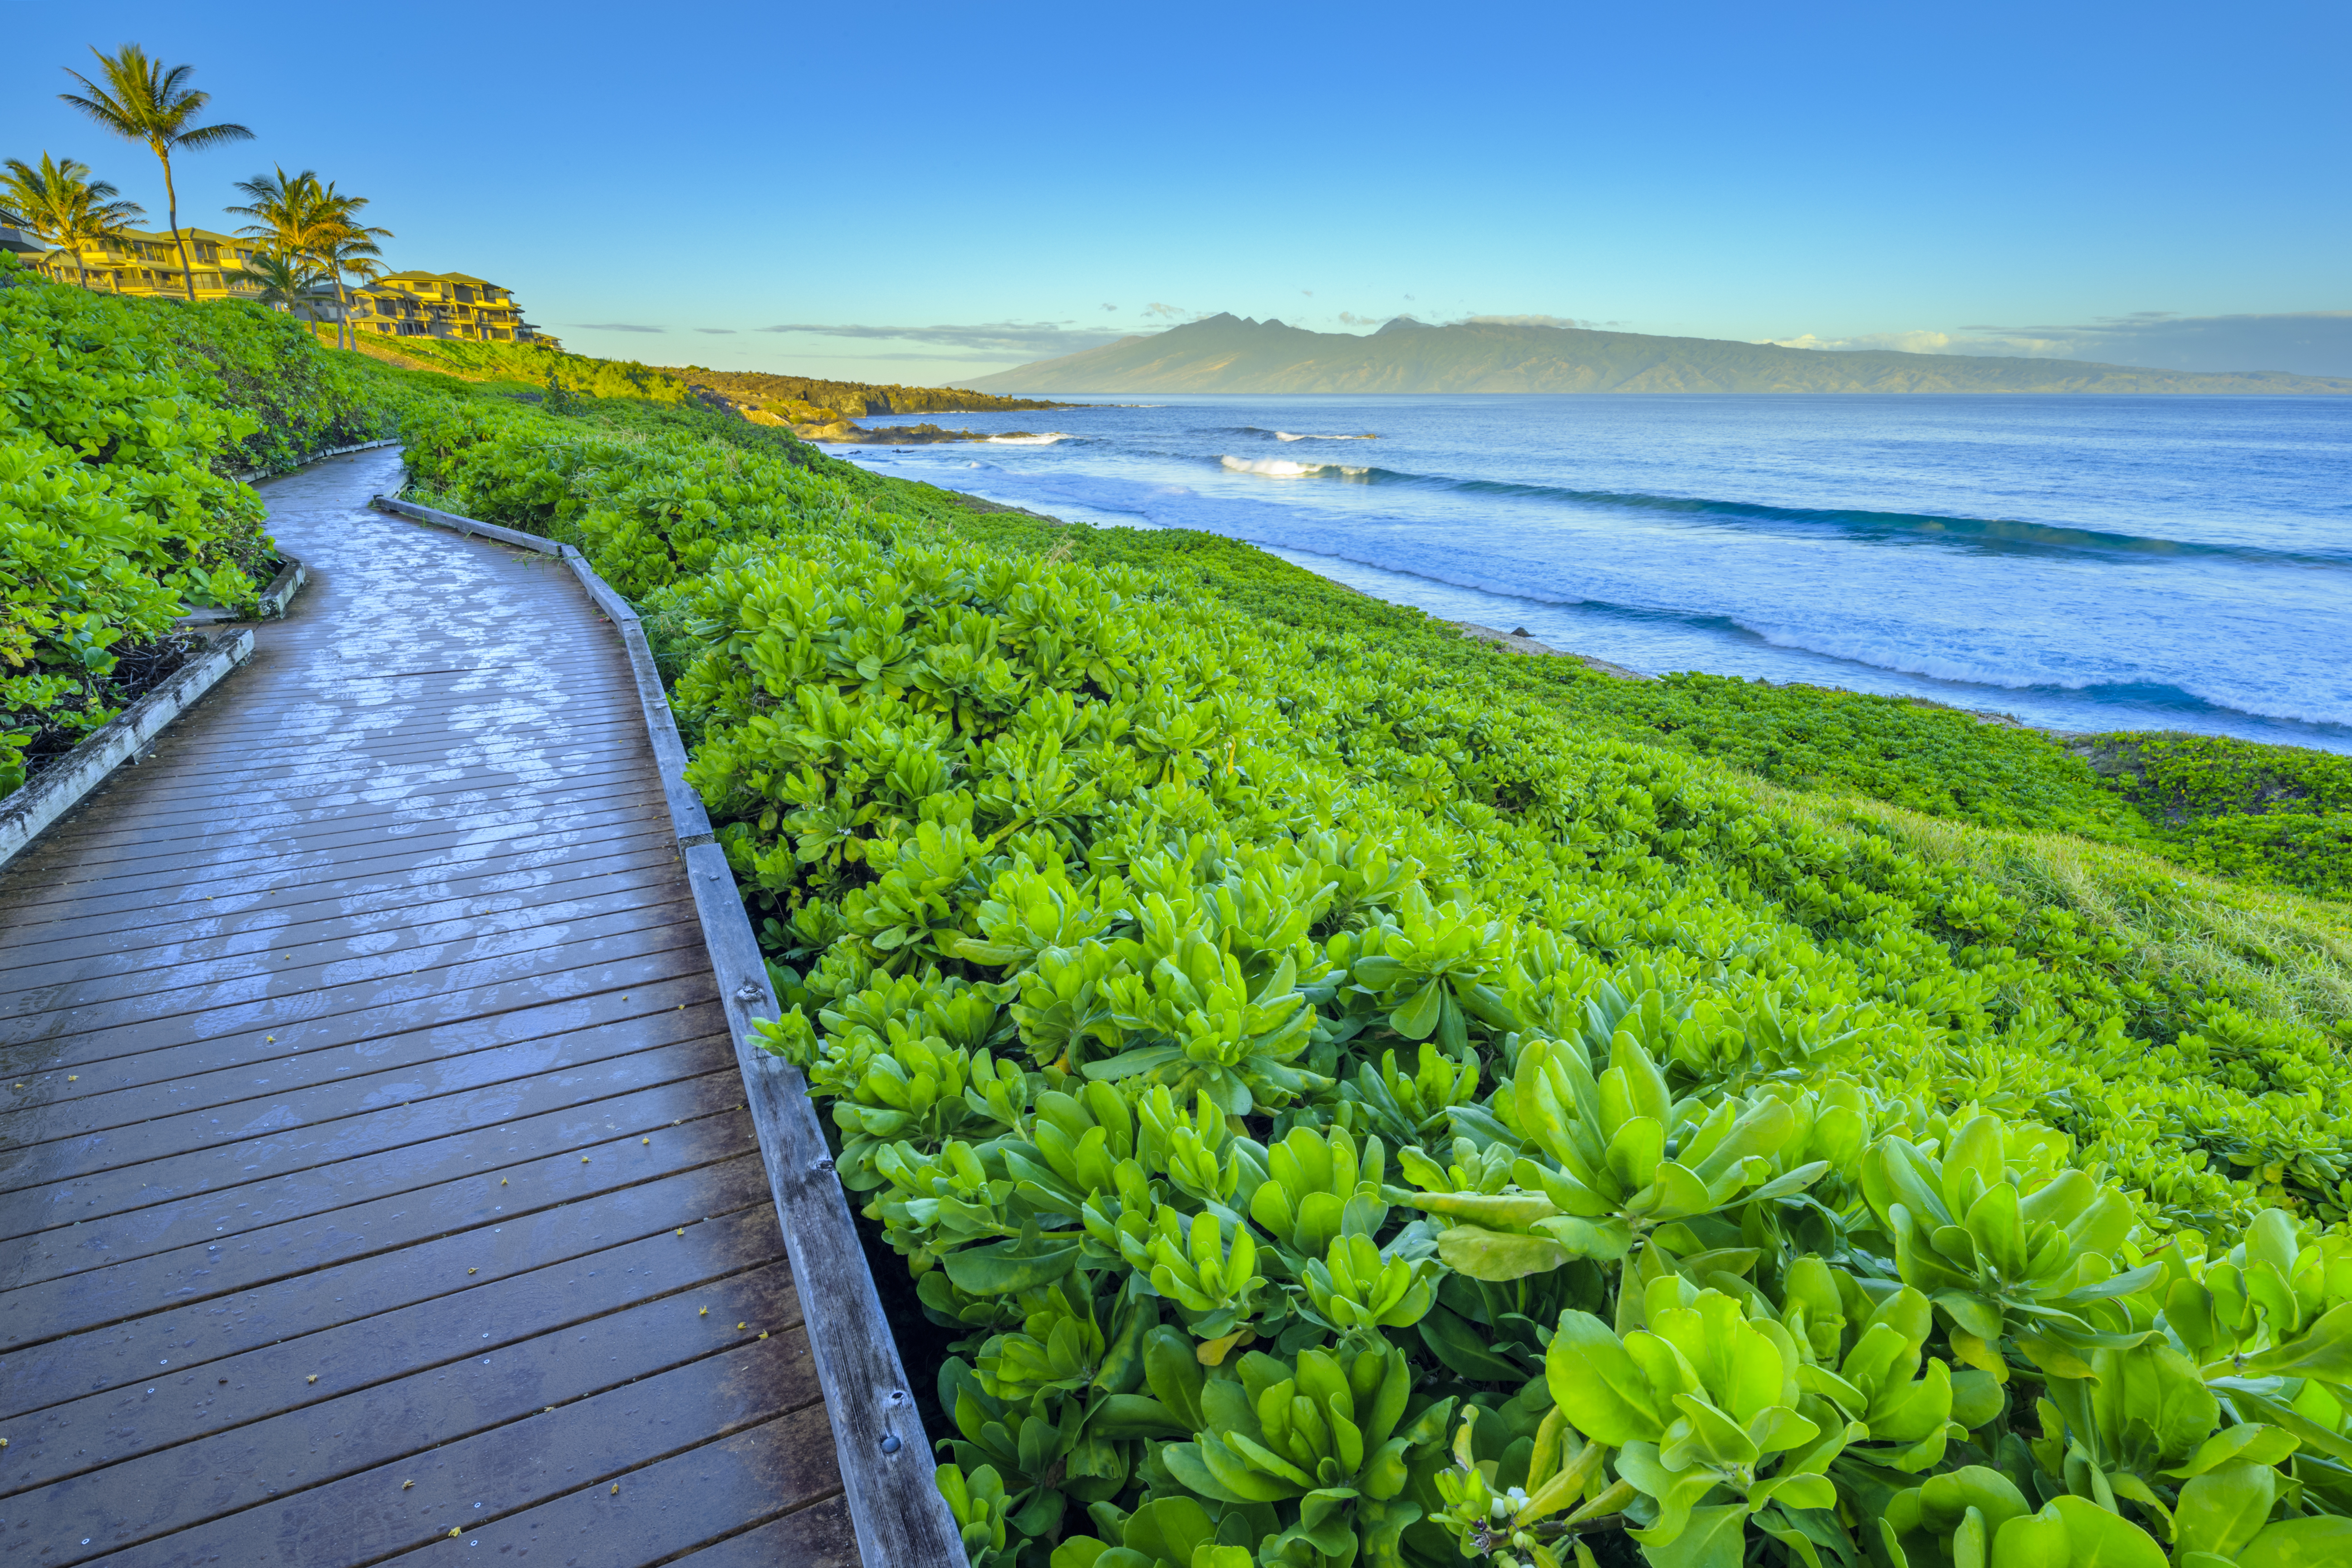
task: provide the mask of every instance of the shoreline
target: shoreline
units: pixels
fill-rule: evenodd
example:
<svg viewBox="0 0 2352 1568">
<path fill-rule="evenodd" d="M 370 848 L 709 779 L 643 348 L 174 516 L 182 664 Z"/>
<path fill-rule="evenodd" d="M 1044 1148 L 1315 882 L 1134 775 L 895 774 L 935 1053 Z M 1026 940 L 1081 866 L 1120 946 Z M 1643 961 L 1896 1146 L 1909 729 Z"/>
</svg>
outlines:
<svg viewBox="0 0 2352 1568">
<path fill-rule="evenodd" d="M 1507 631 L 1478 623 L 1431 616 L 1470 639 L 1489 643 L 1523 657 L 1567 658 L 1606 679 L 1653 683 L 1663 677 L 1598 658 L 1548 645 L 1520 631 Z M 2074 731 L 2029 724 L 2015 715 L 1994 710 L 1970 709 L 1918 697 L 1869 692 L 1808 682 L 1764 682 L 1775 688 L 1819 689 L 1961 714 L 1982 725 L 2034 731 L 2072 751 L 2074 742 L 2090 742 L 2104 735 L 2136 731 Z M 933 486 L 969 511 L 1019 515 L 1056 528 L 1072 526 L 1066 520 L 940 486 Z M 1379 603 L 1391 603 L 1336 579 L 1309 573 L 1336 590 Z M 2196 731 L 2159 730 L 2144 732 L 2196 735 Z"/>
</svg>

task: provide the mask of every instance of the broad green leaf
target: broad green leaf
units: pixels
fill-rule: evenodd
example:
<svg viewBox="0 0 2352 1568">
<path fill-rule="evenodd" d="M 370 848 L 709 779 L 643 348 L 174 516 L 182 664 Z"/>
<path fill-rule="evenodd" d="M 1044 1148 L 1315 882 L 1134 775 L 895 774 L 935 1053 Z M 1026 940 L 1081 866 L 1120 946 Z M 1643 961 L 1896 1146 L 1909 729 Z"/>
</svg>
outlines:
<svg viewBox="0 0 2352 1568">
<path fill-rule="evenodd" d="M 2352 1301 L 2336 1306 L 2316 1321 L 2305 1334 L 2288 1343 L 2247 1357 L 2239 1366 L 2240 1375 L 2308 1377 L 2336 1384 L 2352 1384 Z"/>
<path fill-rule="evenodd" d="M 1643 1542 L 1643 1554 L 1652 1568 L 1738 1568 L 1744 1557 L 1745 1526 L 1749 1514 L 1748 1507 L 1735 1504 L 1692 1508 L 1685 1524 L 1670 1542 L 1657 1543 L 1658 1530 L 1630 1531 Z"/>
<path fill-rule="evenodd" d="M 1555 1401 L 1570 1423 L 1585 1435 L 1617 1447 L 1633 1441 L 1656 1442 L 1664 1428 L 1656 1394 L 1616 1334 L 1598 1318 L 1572 1310 L 1562 1312 L 1546 1357 L 1547 1383 Z"/>
<path fill-rule="evenodd" d="M 2070 1568 L 2073 1541 L 2065 1521 L 2053 1506 L 2037 1513 L 2011 1519 L 1994 1532 L 1989 1568 Z"/>
<path fill-rule="evenodd" d="M 2237 1555 L 2237 1568 L 2338 1568 L 2352 1561 L 2352 1517 L 2325 1516 L 2277 1521 L 2266 1527 Z"/>
<path fill-rule="evenodd" d="M 1427 982 L 1390 1015 L 1390 1022 L 1399 1034 L 1409 1039 L 1419 1040 L 1427 1038 L 1436 1028 L 1443 1013 L 1445 993 L 1443 982 L 1433 979 Z"/>
<path fill-rule="evenodd" d="M 2067 1568 L 2168 1568 L 2163 1550 L 2145 1530 L 2084 1499 L 2063 1495 L 2053 1499 L 2045 1512 L 2054 1510 L 2065 1526 L 2070 1552 Z"/>
<path fill-rule="evenodd" d="M 1637 1441 L 1622 1447 L 1616 1458 L 1620 1478 L 1657 1502 L 1657 1521 L 1647 1530 L 1628 1531 L 1651 1553 L 1670 1545 L 1685 1533 L 1696 1506 L 1716 1488 L 1718 1479 L 1714 1471 L 1703 1467 L 1687 1472 L 1667 1468 L 1654 1445 Z"/>
<path fill-rule="evenodd" d="M 2249 1423 L 2227 1427 L 2209 1437 L 2190 1458 L 2179 1468 L 2163 1473 L 2177 1479 L 2194 1477 L 2232 1462 L 2242 1461 L 2276 1466 L 2300 1447 L 2300 1439 L 2284 1428 L 2260 1423 Z"/>
<path fill-rule="evenodd" d="M 1475 1279 L 1500 1282 L 1556 1269 L 1572 1259 L 1570 1250 L 1548 1237 L 1491 1231 L 1471 1225 L 1454 1225 L 1438 1237 L 1438 1256 L 1447 1266 Z"/>
<path fill-rule="evenodd" d="M 1188 1496 L 1173 1495 L 1159 1497 L 1140 1505 L 1122 1525 L 1122 1545 L 1147 1557 L 1180 1564 L 1190 1563 L 1200 1545 L 1213 1542 L 1215 1524 L 1202 1507 Z"/>
<path fill-rule="evenodd" d="M 1097 1398 L 1088 1408 L 1087 1429 L 1093 1435 L 1115 1440 L 1185 1436 L 1196 1429 L 1185 1424 L 1160 1400 L 1139 1394 L 1111 1394 Z"/>
<path fill-rule="evenodd" d="M 1433 1308 L 1417 1325 L 1421 1340 L 1444 1365 L 1459 1375 L 1472 1380 L 1517 1384 L 1526 1380 L 1527 1368 L 1491 1351 L 1476 1328 L 1443 1306 Z"/>
<path fill-rule="evenodd" d="M 1237 1545 L 1204 1544 L 1196 1548 L 1188 1568 L 1255 1568 L 1255 1559 L 1248 1547 Z"/>
<path fill-rule="evenodd" d="M 1031 1244 L 1016 1240 L 956 1250 L 948 1254 L 942 1266 L 950 1280 L 960 1289 L 973 1295 L 1007 1295 L 1045 1286 L 1070 1273 L 1081 1249 L 1076 1245 L 1028 1249 Z"/>
<path fill-rule="evenodd" d="M 2235 1553 L 2263 1530 L 2277 1495 L 2278 1472 L 2267 1465 L 2240 1460 L 2194 1477 L 2181 1488 L 2174 1511 L 2177 1547 L 2180 1550 L 2209 1552 L 2226 1556 Z"/>
</svg>

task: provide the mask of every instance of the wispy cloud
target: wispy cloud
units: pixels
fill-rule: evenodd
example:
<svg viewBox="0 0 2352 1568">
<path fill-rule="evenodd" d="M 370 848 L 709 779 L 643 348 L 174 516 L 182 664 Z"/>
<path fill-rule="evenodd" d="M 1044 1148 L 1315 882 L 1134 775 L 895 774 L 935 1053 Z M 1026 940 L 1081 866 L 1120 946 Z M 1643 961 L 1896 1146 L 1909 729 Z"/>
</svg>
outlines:
<svg viewBox="0 0 2352 1568">
<path fill-rule="evenodd" d="M 713 335 L 734 335 L 738 330 L 734 329 L 695 328 L 696 332 Z"/>
<path fill-rule="evenodd" d="M 1144 315 L 1171 320 L 1184 316 L 1187 312 L 1181 307 L 1155 301 L 1149 304 L 1144 308 Z"/>
<path fill-rule="evenodd" d="M 2007 326 L 1976 322 L 1947 331 L 1913 330 L 1825 339 L 1810 333 L 1773 341 L 1784 346 L 1829 350 L 1882 349 L 1915 353 L 2068 359 L 2195 372 L 2265 371 L 2352 377 L 2352 311 L 2319 311 L 2194 317 L 2166 311 L 2144 310 L 2083 322 Z"/>
<path fill-rule="evenodd" d="M 1099 308 L 1106 312 L 1115 312 L 1119 309 L 1117 305 L 1109 303 L 1102 303 Z"/>
<path fill-rule="evenodd" d="M 569 330 L 615 331 L 637 333 L 662 333 L 668 330 L 660 326 L 620 323 L 572 323 Z"/>
<path fill-rule="evenodd" d="M 1550 328 L 1591 330 L 1598 324 L 1591 321 L 1541 314 L 1481 314 L 1465 317 L 1463 324 L 1545 327 Z"/>
<path fill-rule="evenodd" d="M 2147 310 L 2078 325 L 2026 327 L 2021 333 L 2064 342 L 2072 357 L 2196 371 L 2281 371 L 2314 375 L 2352 376 L 2352 310 L 2196 317 Z"/>
<path fill-rule="evenodd" d="M 806 323 L 773 325 L 755 330 L 765 332 L 815 335 L 868 341 L 894 341 L 930 344 L 963 350 L 975 356 L 1046 358 L 1077 353 L 1116 341 L 1116 335 L 1099 331 L 1077 330 L 1067 322 L 997 322 L 968 325 L 886 326 Z"/>
<path fill-rule="evenodd" d="M 1357 315 L 1349 311 L 1341 310 L 1337 318 L 1342 325 L 1355 327 L 1368 327 L 1379 324 L 1376 318 Z"/>
</svg>

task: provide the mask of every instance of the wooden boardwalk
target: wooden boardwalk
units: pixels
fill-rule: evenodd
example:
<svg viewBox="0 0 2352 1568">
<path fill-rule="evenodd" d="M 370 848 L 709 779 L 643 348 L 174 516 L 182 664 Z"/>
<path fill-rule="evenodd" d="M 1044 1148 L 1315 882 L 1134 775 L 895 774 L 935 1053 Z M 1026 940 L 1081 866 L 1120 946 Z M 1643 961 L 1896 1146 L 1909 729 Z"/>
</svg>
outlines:
<svg viewBox="0 0 2352 1568">
<path fill-rule="evenodd" d="M 828 1424 L 731 1047 L 619 642 L 561 563 L 370 512 L 366 498 L 398 482 L 395 453 L 344 457 L 264 487 L 274 532 L 313 573 L 289 621 L 263 626 L 255 659 L 0 875 L 0 1558 L 26 1563 L 359 1565 L 389 1561 L 846 1568 L 858 1562 Z"/>
</svg>

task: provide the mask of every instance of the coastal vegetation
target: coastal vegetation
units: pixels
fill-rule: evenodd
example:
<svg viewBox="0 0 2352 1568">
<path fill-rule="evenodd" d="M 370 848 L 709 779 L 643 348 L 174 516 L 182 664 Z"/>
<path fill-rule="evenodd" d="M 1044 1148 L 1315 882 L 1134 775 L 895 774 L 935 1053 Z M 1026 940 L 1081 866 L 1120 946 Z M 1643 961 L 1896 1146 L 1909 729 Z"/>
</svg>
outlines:
<svg viewBox="0 0 2352 1568">
<path fill-rule="evenodd" d="M 875 416 L 944 412 L 1017 412 L 1064 408 L 1070 405 L 953 388 L 849 383 L 755 372 L 715 371 L 701 367 L 688 367 L 669 372 L 690 385 L 718 393 L 744 409 L 772 413 L 792 426 L 827 426 Z"/>
<path fill-rule="evenodd" d="M 1435 327 L 1400 316 L 1370 334 L 1330 333 L 1223 314 L 973 380 L 974 388 L 1011 393 L 2053 393 L 2211 395 L 2352 394 L 2352 379 L 2274 373 L 2202 374 L 2056 360 L 1872 351 L 1840 351 L 1475 320 Z"/>
<path fill-rule="evenodd" d="M 2176 737 L 2104 738 L 2084 757 L 2048 738 L 1893 700 L 1694 678 L 1637 684 L 1507 651 L 1214 536 L 1072 526 L 866 473 L 691 396 L 583 395 L 543 376 L 463 377 L 327 351 L 288 319 L 248 306 L 172 307 L 30 283 L 0 289 L 0 569 L 15 680 L 72 679 L 82 630 L 152 637 L 170 595 L 267 549 L 253 493 L 223 479 L 283 417 L 282 453 L 330 431 L 398 430 L 419 500 L 571 542 L 646 616 L 692 763 L 787 1005 L 767 1044 L 801 1066 L 838 1132 L 837 1170 L 881 1245 L 904 1260 L 929 1325 L 902 1324 L 910 1355 L 942 1341 L 932 1434 L 974 1568 L 1349 1568 L 1349 1564 L 2016 1565 L 2280 1568 L 2352 1556 L 2352 890 L 2300 865 L 2347 804 L 2338 760 Z M 102 520 L 78 553 L 41 531 L 64 506 Z"/>
</svg>

